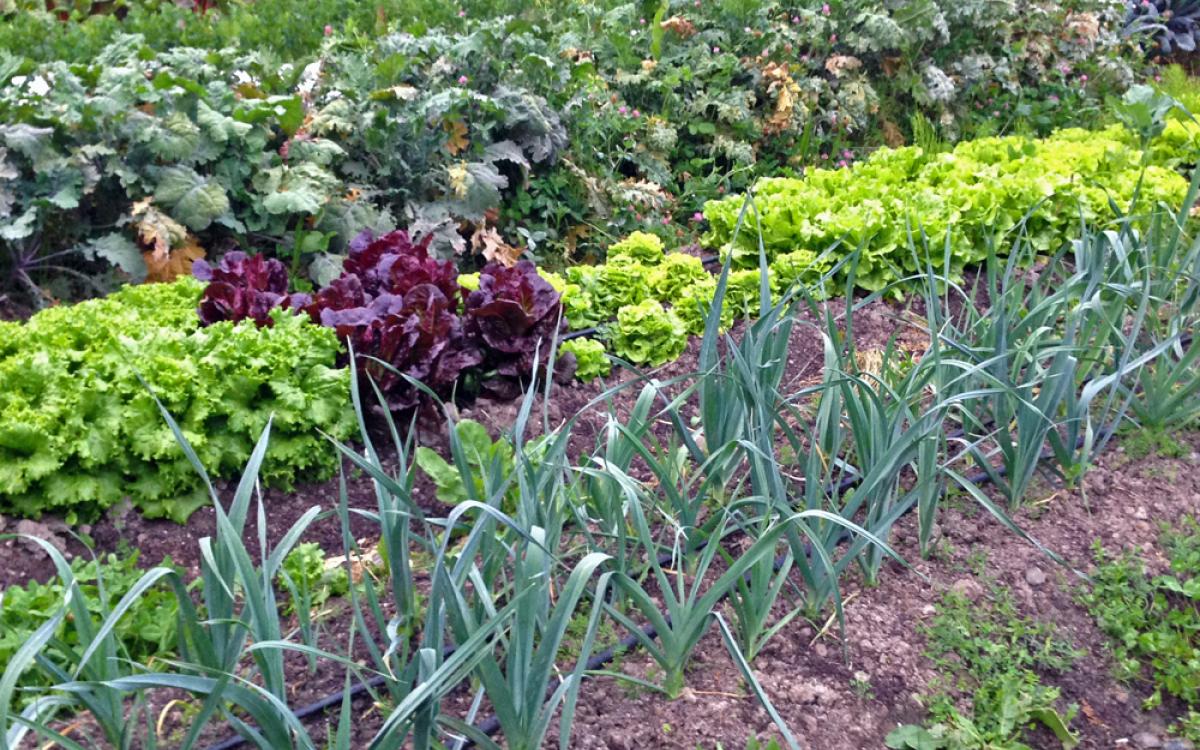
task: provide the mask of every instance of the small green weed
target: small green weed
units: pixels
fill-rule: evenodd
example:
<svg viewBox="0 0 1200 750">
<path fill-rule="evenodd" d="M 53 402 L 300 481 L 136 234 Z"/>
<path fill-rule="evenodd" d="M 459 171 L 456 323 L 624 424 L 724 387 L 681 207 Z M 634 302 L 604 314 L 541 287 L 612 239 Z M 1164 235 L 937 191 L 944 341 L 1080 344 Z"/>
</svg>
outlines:
<svg viewBox="0 0 1200 750">
<path fill-rule="evenodd" d="M 285 613 L 296 613 L 298 603 L 306 603 L 309 610 L 319 607 L 332 597 L 343 596 L 349 592 L 349 576 L 343 566 L 327 567 L 326 562 L 327 554 L 316 542 L 300 543 L 288 554 L 283 563 L 280 577 L 285 586 L 289 583 L 295 588 L 285 607 Z"/>
<path fill-rule="evenodd" d="M 928 643 L 927 653 L 941 676 L 926 698 L 930 721 L 928 727 L 905 725 L 889 734 L 886 741 L 888 748 L 918 750 L 967 750 L 984 747 L 1017 750 L 1028 747 L 1021 741 L 1029 725 L 1042 724 L 1056 735 L 1065 748 L 1073 747 L 1076 741 L 1068 726 L 1076 707 L 1059 712 L 1060 691 L 1042 683 L 1038 672 L 1059 672 L 1068 669 L 1081 653 L 1057 637 L 1053 626 L 1020 616 L 1006 591 L 997 589 L 987 602 L 974 602 L 953 591 L 943 597 L 933 622 L 923 629 Z M 971 706 L 967 712 L 959 708 L 964 704 Z"/>
<path fill-rule="evenodd" d="M 116 634 L 128 657 L 146 663 L 174 655 L 178 606 L 173 594 L 164 587 L 147 591 L 117 624 Z M 56 577 L 45 583 L 32 581 L 23 586 L 13 586 L 0 592 L 0 672 L 4 669 L 17 651 L 62 605 L 64 591 L 61 580 Z M 96 559 L 77 557 L 70 565 L 92 612 L 99 623 L 102 604 L 110 609 L 134 586 L 144 572 L 138 565 L 138 553 L 125 556 L 112 554 Z M 66 650 L 78 648 L 74 630 L 64 626 L 58 631 Z M 40 673 L 32 671 L 22 677 L 22 684 L 30 684 L 40 679 Z M 161 562 L 164 567 L 175 567 L 169 556 Z M 74 664 L 59 662 L 61 667 L 74 668 Z"/>
<path fill-rule="evenodd" d="M 1170 573 L 1154 577 L 1147 576 L 1145 555 L 1139 549 L 1114 559 L 1097 542 L 1094 556 L 1098 565 L 1091 588 L 1082 595 L 1081 599 L 1101 628 L 1110 638 L 1118 678 L 1131 681 L 1144 679 L 1148 672 L 1154 689 L 1144 705 L 1148 709 L 1161 704 L 1166 694 L 1184 702 L 1193 712 L 1181 721 L 1180 731 L 1200 737 L 1200 719 L 1193 709 L 1200 707 L 1200 524 L 1190 518 L 1184 520 L 1177 530 L 1166 530 L 1160 544 L 1170 560 Z"/>
<path fill-rule="evenodd" d="M 1154 456 L 1165 458 L 1184 458 L 1188 453 L 1188 449 L 1172 432 L 1161 429 L 1132 429 L 1122 436 L 1121 444 L 1129 461 L 1135 461 Z"/>
</svg>

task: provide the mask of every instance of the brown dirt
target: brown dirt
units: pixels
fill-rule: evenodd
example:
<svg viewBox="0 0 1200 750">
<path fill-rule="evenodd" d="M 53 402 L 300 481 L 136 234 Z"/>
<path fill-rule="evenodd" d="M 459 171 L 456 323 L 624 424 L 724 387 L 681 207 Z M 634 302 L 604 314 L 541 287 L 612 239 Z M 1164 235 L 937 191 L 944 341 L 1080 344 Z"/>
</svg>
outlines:
<svg viewBox="0 0 1200 750">
<path fill-rule="evenodd" d="M 1084 748 L 1130 747 L 1127 738 L 1144 730 L 1161 737 L 1173 717 L 1165 710 L 1146 714 L 1139 708 L 1145 693 L 1114 681 L 1104 638 L 1075 597 L 1082 580 L 1075 571 L 1088 571 L 1096 539 L 1112 552 L 1155 543 L 1161 524 L 1176 524 L 1182 516 L 1200 513 L 1200 433 L 1185 438 L 1191 455 L 1182 459 L 1149 458 L 1131 462 L 1120 447 L 1108 451 L 1078 490 L 1050 490 L 1015 516 L 1024 530 L 1066 559 L 1071 568 L 1060 567 L 974 506 L 958 503 L 946 508 L 939 522 L 945 533 L 935 558 L 920 561 L 915 538 L 915 518 L 903 519 L 895 533 L 897 551 L 914 565 L 912 572 L 892 563 L 876 589 L 850 584 L 845 591 L 849 664 L 843 661 L 835 627 L 819 639 L 813 623 L 794 621 L 769 644 L 755 664 L 755 671 L 775 705 L 804 747 L 829 749 L 882 748 L 885 735 L 900 724 L 919 722 L 924 714 L 918 700 L 935 676 L 917 626 L 931 617 L 939 597 L 951 587 L 980 597 L 991 583 L 1009 589 L 1023 614 L 1056 624 L 1062 636 L 1087 653 L 1068 674 L 1047 676 L 1045 682 L 1062 688 L 1063 702 L 1086 707 L 1074 724 Z M 673 702 L 648 693 L 632 693 L 612 678 L 596 678 L 584 683 L 571 747 L 617 750 L 625 748 L 744 748 L 748 738 L 778 736 L 767 714 L 743 688 L 740 675 L 716 633 L 710 633 L 697 651 L 684 697 Z M 621 666 L 633 675 L 645 675 L 652 665 L 644 656 L 630 655 Z M 873 698 L 860 696 L 851 684 L 856 672 L 867 673 Z M 980 559 L 987 560 L 981 576 L 972 571 Z"/>
</svg>

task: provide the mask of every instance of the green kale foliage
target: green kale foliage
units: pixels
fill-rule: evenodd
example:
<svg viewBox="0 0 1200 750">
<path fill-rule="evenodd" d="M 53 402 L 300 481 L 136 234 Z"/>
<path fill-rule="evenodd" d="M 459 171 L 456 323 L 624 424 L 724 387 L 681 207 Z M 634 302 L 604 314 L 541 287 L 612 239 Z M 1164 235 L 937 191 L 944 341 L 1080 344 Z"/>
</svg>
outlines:
<svg viewBox="0 0 1200 750">
<path fill-rule="evenodd" d="M 267 483 L 288 487 L 299 475 L 320 476 L 333 472 L 337 457 L 317 430 L 343 439 L 351 433 L 353 417 L 348 407 L 349 374 L 334 365 L 341 347 L 334 332 L 286 312 L 276 313 L 273 326 L 260 328 L 251 321 L 200 326 L 196 311 L 202 285 L 191 278 L 173 283 L 127 287 L 105 299 L 43 310 L 25 324 L 9 323 L 0 328 L 0 511 L 28 517 L 51 511 L 68 517 L 91 516 L 127 497 L 148 516 L 183 520 L 206 500 L 199 481 L 157 408 L 155 395 L 172 414 L 210 473 L 221 478 L 239 474 L 268 418 L 274 418 L 273 437 L 261 475 Z"/>
<path fill-rule="evenodd" d="M 994 137 L 961 143 L 948 154 L 927 154 L 917 147 L 881 150 L 849 169 L 811 170 L 804 179 L 776 178 L 760 180 L 752 194 L 758 211 L 745 213 L 745 223 L 734 237 L 746 197 L 739 195 L 708 203 L 703 214 L 711 225 L 708 243 L 732 250 L 736 263 L 757 264 L 759 230 L 769 257 L 804 249 L 814 253 L 841 240 L 843 255 L 862 247 L 855 282 L 865 289 L 878 290 L 920 268 L 925 260 L 909 251 L 910 230 L 922 247 L 922 232 L 938 266 L 949 233 L 955 271 L 985 258 L 990 244 L 1002 252 L 1015 230 L 1023 230 L 1038 249 L 1056 250 L 1083 221 L 1098 226 L 1115 218 L 1111 202 L 1128 211 L 1136 193 L 1143 209 L 1163 201 L 1178 208 L 1187 189 L 1187 180 L 1162 163 L 1172 152 L 1178 160 L 1179 138 L 1187 139 L 1189 131 L 1181 125 L 1174 129 L 1170 148 L 1150 150 L 1161 161 L 1143 169 L 1142 154 L 1131 142 L 1131 135 L 1118 127 L 1096 132 L 1068 128 L 1040 141 L 1022 137 Z"/>
</svg>

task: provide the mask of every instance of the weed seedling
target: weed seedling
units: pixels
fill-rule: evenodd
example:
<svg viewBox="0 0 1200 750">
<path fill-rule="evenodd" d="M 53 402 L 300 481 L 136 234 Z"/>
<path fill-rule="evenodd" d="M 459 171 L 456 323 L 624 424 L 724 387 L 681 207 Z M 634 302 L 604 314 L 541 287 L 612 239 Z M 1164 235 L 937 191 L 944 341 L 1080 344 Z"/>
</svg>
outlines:
<svg viewBox="0 0 1200 750">
<path fill-rule="evenodd" d="M 1052 626 L 1019 615 L 1008 592 L 996 588 L 989 600 L 976 602 L 952 591 L 944 595 L 933 622 L 923 629 L 928 645 L 927 652 L 940 676 L 923 702 L 929 706 L 930 721 L 926 727 L 907 725 L 890 733 L 885 741 L 890 748 L 916 750 L 955 750 L 984 747 L 1020 747 L 1027 727 L 1037 722 L 1053 732 L 1067 749 L 1077 742 L 1068 725 L 1076 710 L 1073 705 L 1060 713 L 1058 688 L 1042 684 L 1040 673 L 1065 671 L 1082 654 L 1058 638 Z"/>
</svg>

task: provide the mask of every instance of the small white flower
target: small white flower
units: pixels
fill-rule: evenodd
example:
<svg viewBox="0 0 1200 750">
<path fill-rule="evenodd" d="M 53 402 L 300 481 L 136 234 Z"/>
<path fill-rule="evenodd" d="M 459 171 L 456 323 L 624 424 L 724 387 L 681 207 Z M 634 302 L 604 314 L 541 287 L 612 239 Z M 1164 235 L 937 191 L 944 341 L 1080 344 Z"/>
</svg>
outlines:
<svg viewBox="0 0 1200 750">
<path fill-rule="evenodd" d="M 236 83 L 240 85 L 250 84 L 253 80 L 252 76 L 244 70 L 235 70 L 233 73 L 233 77 Z"/>
<path fill-rule="evenodd" d="M 33 78 L 30 82 L 29 87 L 30 92 L 38 96 L 45 96 L 51 89 L 50 83 L 45 78 L 40 75 Z"/>
<path fill-rule="evenodd" d="M 27 76 L 14 76 L 11 80 L 11 85 L 16 88 L 19 88 L 23 86 L 27 79 Z"/>
</svg>

